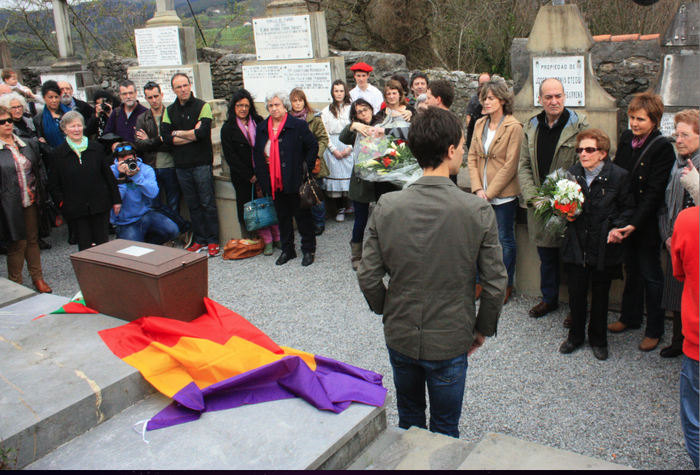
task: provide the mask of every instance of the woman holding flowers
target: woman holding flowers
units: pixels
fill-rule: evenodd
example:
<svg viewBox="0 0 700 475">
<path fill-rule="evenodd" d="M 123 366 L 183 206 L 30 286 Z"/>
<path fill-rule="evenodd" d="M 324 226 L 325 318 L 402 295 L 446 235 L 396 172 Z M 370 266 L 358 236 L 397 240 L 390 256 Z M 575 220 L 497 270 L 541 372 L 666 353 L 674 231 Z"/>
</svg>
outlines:
<svg viewBox="0 0 700 475">
<path fill-rule="evenodd" d="M 489 202 L 495 211 L 499 233 L 499 239 L 503 249 L 503 260 L 507 270 L 508 280 L 505 301 L 512 295 L 516 257 L 516 248 L 514 231 L 515 215 L 518 205 L 518 196 L 521 192 L 518 177 L 518 165 L 523 134 L 523 128 L 519 121 L 512 116 L 514 96 L 504 81 L 499 79 L 493 79 L 483 84 L 479 97 L 485 116 L 476 122 L 471 146 L 469 147 L 468 163 L 473 193 Z"/>
<path fill-rule="evenodd" d="M 631 192 L 628 172 L 614 164 L 608 159 L 610 140 L 607 135 L 598 129 L 588 129 L 578 134 L 576 151 L 581 160 L 568 170 L 574 177 L 583 196 L 581 213 L 568 224 L 562 244 L 562 262 L 567 265 L 569 277 L 569 295 L 572 323 L 567 340 L 559 348 L 560 353 L 571 353 L 585 342 L 585 334 L 589 281 L 592 289 L 591 315 L 588 329 L 588 338 L 595 357 L 600 360 L 607 359 L 608 353 L 606 332 L 609 294 L 612 279 L 622 279 L 623 250 L 621 229 L 628 225 L 635 210 L 635 203 Z M 580 200 L 573 200 L 568 206 L 580 206 Z"/>
</svg>

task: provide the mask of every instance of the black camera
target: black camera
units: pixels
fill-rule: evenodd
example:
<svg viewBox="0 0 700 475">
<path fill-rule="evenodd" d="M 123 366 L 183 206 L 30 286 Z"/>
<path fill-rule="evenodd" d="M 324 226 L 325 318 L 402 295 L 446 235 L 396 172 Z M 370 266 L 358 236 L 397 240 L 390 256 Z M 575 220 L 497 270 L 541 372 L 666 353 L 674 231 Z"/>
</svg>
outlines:
<svg viewBox="0 0 700 475">
<path fill-rule="evenodd" d="M 135 171 L 139 168 L 137 160 L 133 158 L 131 158 L 123 161 L 126 165 L 129 171 Z"/>
<path fill-rule="evenodd" d="M 105 113 L 109 116 L 111 114 L 111 110 L 112 110 L 111 106 L 109 103 L 103 102 L 101 106 L 103 112 Z"/>
</svg>

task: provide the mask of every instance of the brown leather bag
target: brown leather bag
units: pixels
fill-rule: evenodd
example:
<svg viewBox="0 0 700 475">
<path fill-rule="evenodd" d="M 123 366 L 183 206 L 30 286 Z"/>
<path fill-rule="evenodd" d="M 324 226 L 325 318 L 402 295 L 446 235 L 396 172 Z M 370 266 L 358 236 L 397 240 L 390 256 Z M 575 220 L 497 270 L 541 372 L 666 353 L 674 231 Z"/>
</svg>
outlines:
<svg viewBox="0 0 700 475">
<path fill-rule="evenodd" d="M 223 260 L 231 260 L 242 259 L 252 257 L 262 253 L 265 245 L 264 241 L 261 239 L 232 239 L 224 246 Z"/>
</svg>

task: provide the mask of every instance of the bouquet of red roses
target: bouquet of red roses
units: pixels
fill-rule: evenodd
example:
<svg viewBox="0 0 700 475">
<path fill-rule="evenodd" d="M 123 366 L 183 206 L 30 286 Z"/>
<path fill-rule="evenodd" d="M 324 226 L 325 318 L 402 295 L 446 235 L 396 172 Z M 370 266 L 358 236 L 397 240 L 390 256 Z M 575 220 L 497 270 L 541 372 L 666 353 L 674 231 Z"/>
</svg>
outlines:
<svg viewBox="0 0 700 475">
<path fill-rule="evenodd" d="M 358 142 L 359 150 L 356 156 L 355 165 L 355 173 L 364 180 L 374 182 L 390 182 L 404 188 L 422 176 L 422 170 L 413 154 L 404 141 L 390 136 L 369 136 L 360 138 Z"/>
</svg>

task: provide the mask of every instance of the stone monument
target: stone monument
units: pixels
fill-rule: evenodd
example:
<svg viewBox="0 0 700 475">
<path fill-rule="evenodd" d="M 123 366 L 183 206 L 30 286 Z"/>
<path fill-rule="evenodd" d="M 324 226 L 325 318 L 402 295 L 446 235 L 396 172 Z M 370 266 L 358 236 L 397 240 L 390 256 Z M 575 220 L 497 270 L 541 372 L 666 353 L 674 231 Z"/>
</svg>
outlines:
<svg viewBox="0 0 700 475">
<path fill-rule="evenodd" d="M 660 71 L 654 86 L 650 88 L 650 92 L 661 95 L 665 108 L 660 128 L 665 136 L 670 136 L 674 131 L 673 115 L 681 110 L 691 108 L 697 109 L 700 103 L 700 56 L 698 50 L 700 44 L 699 39 L 700 3 L 685 3 L 679 5 L 676 14 L 671 20 L 665 33 L 659 37 L 659 41 L 663 54 Z"/>
<path fill-rule="evenodd" d="M 55 25 L 55 29 L 59 52 L 59 60 L 51 66 L 51 73 L 41 75 L 40 79 L 42 83 L 48 80 L 63 81 L 69 82 L 73 88 L 73 95 L 77 98 L 85 101 L 92 99 L 92 91 L 95 87 L 93 74 L 91 71 L 83 70 L 83 66 L 75 55 L 72 40 L 70 23 L 68 17 L 68 9 L 67 0 L 51 0 Z"/>
<path fill-rule="evenodd" d="M 567 96 L 566 107 L 585 113 L 592 127 L 598 128 L 609 134 L 614 151 L 618 139 L 617 112 L 616 101 L 599 84 L 593 72 L 590 51 L 594 41 L 577 6 L 559 1 L 554 4 L 541 7 L 527 42 L 527 49 L 530 55 L 531 67 L 527 80 L 515 99 L 514 116 L 523 123 L 543 110 L 538 101 L 539 83 L 548 78 L 555 77 L 563 83 Z M 519 293 L 532 296 L 540 295 L 539 267 L 540 263 L 535 246 L 529 239 L 526 222 L 518 217 L 516 228 L 517 257 L 516 268 L 516 286 Z M 566 300 L 569 296 L 564 284 L 560 290 L 560 300 Z M 616 305 L 617 293 L 614 289 L 611 298 L 611 306 Z"/>
<path fill-rule="evenodd" d="M 311 106 L 319 110 L 326 106 L 331 100 L 330 88 L 333 81 L 337 79 L 345 79 L 345 65 L 342 57 L 330 57 L 326 29 L 325 12 L 309 12 L 305 2 L 300 0 L 275 0 L 267 8 L 267 17 L 253 19 L 257 61 L 245 61 L 242 68 L 244 84 L 260 107 L 267 93 L 281 90 L 289 92 L 296 87 L 302 88 L 306 94 Z"/>
<path fill-rule="evenodd" d="M 147 82 L 154 81 L 161 86 L 164 103 L 167 105 L 175 101 L 176 97 L 170 86 L 171 77 L 177 73 L 186 73 L 192 83 L 195 97 L 206 101 L 213 100 L 210 68 L 209 63 L 198 62 L 194 27 L 182 27 L 182 23 L 174 9 L 174 0 L 156 0 L 157 10 L 153 18 L 147 22 L 147 28 L 135 30 L 135 36 L 139 66 L 128 68 L 128 76 L 136 85 L 138 98 L 142 103 L 146 104 L 143 88 Z"/>
</svg>

